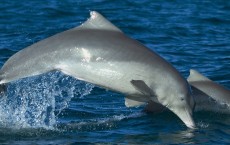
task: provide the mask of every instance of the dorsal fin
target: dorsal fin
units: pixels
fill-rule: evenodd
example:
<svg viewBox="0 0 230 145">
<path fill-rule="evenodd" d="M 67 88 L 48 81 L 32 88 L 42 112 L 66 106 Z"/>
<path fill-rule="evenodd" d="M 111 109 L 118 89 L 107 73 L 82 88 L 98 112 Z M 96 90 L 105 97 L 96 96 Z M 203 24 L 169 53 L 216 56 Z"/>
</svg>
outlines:
<svg viewBox="0 0 230 145">
<path fill-rule="evenodd" d="M 197 71 L 193 69 L 190 69 L 190 74 L 187 80 L 190 82 L 199 81 L 211 81 L 211 80 L 204 76 L 200 73 Z"/>
<path fill-rule="evenodd" d="M 108 20 L 99 13 L 95 11 L 91 11 L 90 14 L 90 18 L 86 21 L 80 26 L 79 26 L 74 29 L 95 29 L 108 30 L 113 31 L 122 32 L 121 30 L 114 25 Z"/>
</svg>

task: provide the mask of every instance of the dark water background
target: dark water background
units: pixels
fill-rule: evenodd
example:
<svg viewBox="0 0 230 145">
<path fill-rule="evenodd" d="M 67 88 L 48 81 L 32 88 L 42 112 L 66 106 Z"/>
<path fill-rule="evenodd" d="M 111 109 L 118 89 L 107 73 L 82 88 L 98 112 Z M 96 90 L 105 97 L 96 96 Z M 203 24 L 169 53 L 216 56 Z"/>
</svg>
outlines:
<svg viewBox="0 0 230 145">
<path fill-rule="evenodd" d="M 53 0 L 45 1 L 36 0 L 30 1 L 23 0 L 17 1 L 0 0 L 0 67 L 13 54 L 27 46 L 55 34 L 79 25 L 89 17 L 90 10 L 95 10 L 101 13 L 131 37 L 140 41 L 170 62 L 187 78 L 190 68 L 196 69 L 211 79 L 225 86 L 230 90 L 230 1 L 226 0 L 167 0 L 163 1 L 157 0 L 153 1 L 147 0 L 140 1 L 124 0 L 109 1 L 103 0 L 73 0 L 57 1 Z M 20 80 L 9 84 L 7 98 L 0 98 L 0 144 L 59 144 L 108 143 L 149 144 L 230 144 L 230 114 L 210 111 L 200 111 L 195 113 L 195 120 L 198 130 L 190 130 L 173 114 L 169 112 L 158 114 L 150 114 L 142 112 L 143 107 L 135 108 L 126 108 L 124 104 L 124 95 L 99 88 L 93 85 L 78 81 L 59 72 L 53 72 L 38 76 Z M 225 108 L 227 113 L 229 108 Z"/>
</svg>

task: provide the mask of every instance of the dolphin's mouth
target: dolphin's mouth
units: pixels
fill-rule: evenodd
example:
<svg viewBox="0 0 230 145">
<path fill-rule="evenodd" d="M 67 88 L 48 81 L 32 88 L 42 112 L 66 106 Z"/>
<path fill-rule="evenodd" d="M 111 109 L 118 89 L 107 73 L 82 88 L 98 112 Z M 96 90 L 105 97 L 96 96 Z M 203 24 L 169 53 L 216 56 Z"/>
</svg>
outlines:
<svg viewBox="0 0 230 145">
<path fill-rule="evenodd" d="M 184 109 L 186 114 L 186 116 L 185 120 L 181 120 L 185 123 L 186 126 L 192 129 L 195 129 L 196 127 L 196 126 L 192 118 L 192 115 L 189 113 L 187 109 Z"/>
<path fill-rule="evenodd" d="M 188 128 L 195 129 L 196 127 L 196 126 L 192 117 L 192 115 L 193 114 L 189 113 L 188 109 L 184 108 L 185 109 L 176 110 L 172 110 L 185 124 Z"/>
</svg>

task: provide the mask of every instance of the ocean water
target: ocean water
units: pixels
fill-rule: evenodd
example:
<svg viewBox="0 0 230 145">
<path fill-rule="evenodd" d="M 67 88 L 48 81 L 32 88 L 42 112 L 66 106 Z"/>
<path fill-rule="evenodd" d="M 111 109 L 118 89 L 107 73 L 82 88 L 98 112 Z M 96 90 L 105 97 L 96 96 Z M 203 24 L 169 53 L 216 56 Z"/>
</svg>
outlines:
<svg viewBox="0 0 230 145">
<path fill-rule="evenodd" d="M 172 112 L 166 112 L 155 114 L 143 112 L 143 107 L 131 108 L 126 108 L 124 104 L 124 95 L 80 81 L 56 71 L 33 77 L 27 78 L 12 82 L 8 85 L 6 97 L 0 98 L 0 144 L 94 144 L 98 143 L 107 144 L 201 144 L 230 144 L 230 110 L 226 107 L 224 112 L 214 111 L 198 111 L 193 115 L 198 128 L 194 130 L 188 129 Z M 20 50 L 38 41 L 63 31 L 79 25 L 89 18 L 89 12 L 95 10 L 99 12 L 131 37 L 138 40 L 163 57 L 182 73 L 186 79 L 190 68 L 196 69 L 211 79 L 230 89 L 230 1 L 226 0 L 163 0 L 145 0 L 141 1 L 121 0 L 112 1 L 106 0 L 69 0 L 61 1 L 53 0 L 45 1 L 35 0 L 31 1 L 1 0 L 0 5 L 0 68 L 8 58 Z"/>
</svg>

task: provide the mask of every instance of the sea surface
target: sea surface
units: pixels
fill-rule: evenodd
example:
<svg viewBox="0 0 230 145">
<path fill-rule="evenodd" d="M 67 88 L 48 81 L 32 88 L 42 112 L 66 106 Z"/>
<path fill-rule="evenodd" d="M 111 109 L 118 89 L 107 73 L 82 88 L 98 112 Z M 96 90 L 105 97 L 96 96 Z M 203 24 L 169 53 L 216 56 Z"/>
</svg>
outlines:
<svg viewBox="0 0 230 145">
<path fill-rule="evenodd" d="M 194 130 L 189 129 L 172 113 L 167 111 L 159 114 L 147 113 L 143 111 L 144 107 L 130 108 L 125 108 L 123 95 L 80 81 L 57 71 L 8 83 L 6 96 L 0 98 L 0 144 L 34 145 L 57 144 L 169 144 L 230 144 L 230 109 L 226 107 L 224 112 L 212 110 L 208 111 L 201 110 L 194 113 L 194 119 L 198 128 Z M 89 16 L 90 11 L 98 11 L 130 37 L 139 41 L 157 53 L 172 64 L 187 79 L 190 67 L 197 70 L 214 81 L 230 89 L 230 0 L 144 0 L 140 1 L 126 0 L 60 0 L 49 0 L 45 1 L 37 0 L 0 0 L 0 68 L 9 57 L 26 47 L 55 34 L 82 24 Z"/>
</svg>

